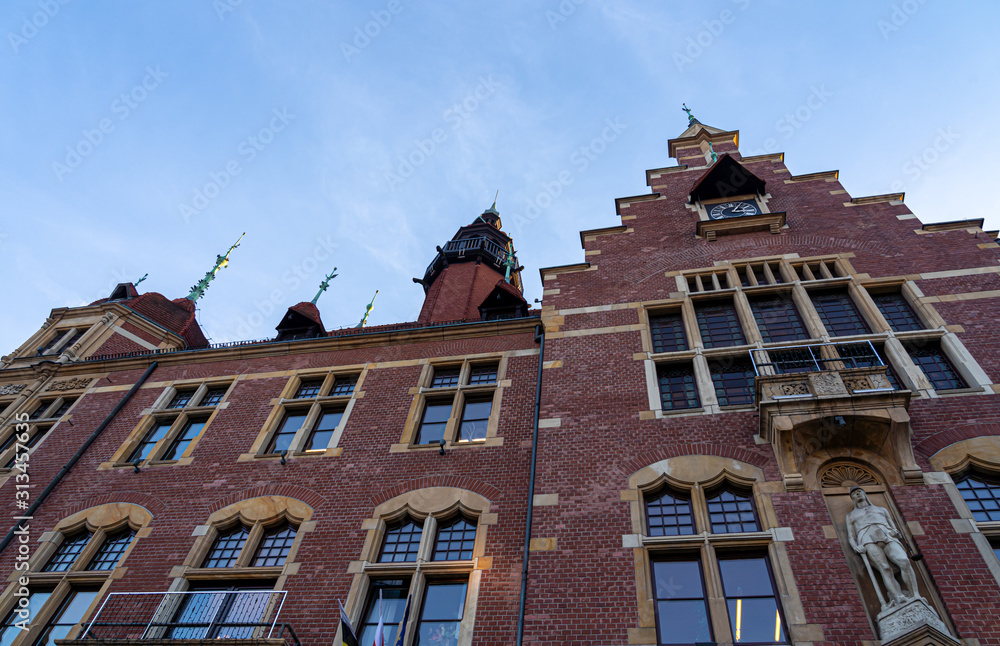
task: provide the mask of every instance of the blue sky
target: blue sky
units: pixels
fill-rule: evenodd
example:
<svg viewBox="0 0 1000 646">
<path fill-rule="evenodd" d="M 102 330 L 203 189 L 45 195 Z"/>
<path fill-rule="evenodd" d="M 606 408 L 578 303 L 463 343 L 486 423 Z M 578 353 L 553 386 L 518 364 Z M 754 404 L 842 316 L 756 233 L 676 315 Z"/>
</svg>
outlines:
<svg viewBox="0 0 1000 646">
<path fill-rule="evenodd" d="M 81 305 L 108 295 L 116 283 L 149 275 L 142 288 L 181 298 L 243 231 L 246 239 L 199 303 L 199 320 L 212 341 L 268 337 L 287 306 L 312 298 L 324 274 L 336 265 L 339 275 L 319 303 L 327 328 L 356 325 L 375 290 L 380 290 L 370 324 L 415 320 L 423 292 L 410 278 L 421 275 L 439 246 L 490 204 L 497 189 L 505 228 L 515 238 L 529 302 L 541 296 L 538 268 L 582 261 L 578 230 L 618 225 L 613 198 L 645 193 L 644 170 L 670 165 L 666 141 L 685 129 L 684 101 L 703 123 L 740 131 L 743 154 L 782 151 L 793 174 L 839 169 L 844 186 L 854 197 L 904 190 L 909 207 L 925 222 L 984 216 L 987 227 L 1000 227 L 991 196 L 1000 138 L 991 121 L 997 113 L 1000 3 L 933 0 L 814 2 L 745 1 L 553 0 L 490 2 L 187 0 L 151 2 L 59 0 L 6 0 L 0 13 L 0 150 L 0 248 L 7 271 L 0 322 L 0 354 L 18 347 L 56 307 Z"/>
</svg>

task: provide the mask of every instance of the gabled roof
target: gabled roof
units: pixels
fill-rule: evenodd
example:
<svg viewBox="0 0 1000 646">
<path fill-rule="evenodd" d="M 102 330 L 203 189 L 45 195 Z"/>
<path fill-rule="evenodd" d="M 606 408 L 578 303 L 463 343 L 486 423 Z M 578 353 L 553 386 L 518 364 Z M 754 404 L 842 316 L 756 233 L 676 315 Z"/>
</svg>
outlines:
<svg viewBox="0 0 1000 646">
<path fill-rule="evenodd" d="M 492 308 L 500 306 L 505 306 L 522 305 L 527 306 L 527 302 L 520 291 L 502 279 L 496 283 L 491 291 L 478 307 L 483 308 Z"/>
<path fill-rule="evenodd" d="M 185 298 L 170 300 L 157 292 L 148 292 L 120 303 L 125 306 L 184 338 L 190 348 L 206 347 L 208 343 L 195 318 L 195 303 Z"/>
<path fill-rule="evenodd" d="M 748 170 L 727 153 L 725 154 L 700 177 L 695 181 L 690 194 L 691 201 L 716 199 L 746 194 L 765 194 L 765 182 Z"/>
</svg>

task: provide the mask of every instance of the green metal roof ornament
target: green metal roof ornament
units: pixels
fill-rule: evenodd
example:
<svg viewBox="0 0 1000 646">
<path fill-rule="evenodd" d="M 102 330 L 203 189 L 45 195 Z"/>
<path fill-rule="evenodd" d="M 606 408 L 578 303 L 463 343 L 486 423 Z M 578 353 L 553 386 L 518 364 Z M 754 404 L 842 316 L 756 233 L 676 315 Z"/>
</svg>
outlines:
<svg viewBox="0 0 1000 646">
<path fill-rule="evenodd" d="M 218 255 L 215 264 L 211 270 L 207 272 L 204 278 L 191 288 L 191 292 L 186 298 L 191 301 L 195 302 L 202 297 L 205 291 L 218 272 L 229 264 L 229 256 L 239 245 L 241 240 L 245 235 L 245 231 L 236 242 L 227 251 L 224 255 Z"/>
<path fill-rule="evenodd" d="M 708 142 L 709 145 L 711 156 L 712 163 L 714 164 L 718 159 L 717 153 L 714 151 L 714 147 L 711 141 Z"/>
<path fill-rule="evenodd" d="M 511 282 L 511 276 L 512 270 L 516 267 L 516 263 L 512 243 L 512 241 L 508 240 L 506 252 L 507 250 L 506 258 L 504 262 L 505 270 L 505 280 L 509 285 Z"/>
<path fill-rule="evenodd" d="M 133 287 L 137 287 L 140 283 L 147 279 L 149 273 L 145 273 L 140 279 L 133 284 Z"/>
<path fill-rule="evenodd" d="M 371 302 L 366 306 L 366 310 L 357 328 L 363 328 L 366 324 L 369 316 L 373 308 L 374 302 L 380 290 L 376 290 L 376 291 Z"/>
<path fill-rule="evenodd" d="M 693 115 L 691 110 L 686 105 L 686 103 L 682 103 L 682 110 L 686 112 L 689 120 L 689 126 L 696 124 L 701 124 Z"/>
<path fill-rule="evenodd" d="M 336 272 L 337 268 L 335 267 L 332 272 L 325 277 L 324 280 L 320 283 L 319 290 L 315 296 L 311 301 L 312 304 L 316 304 L 321 295 L 328 289 L 329 285 L 329 281 L 337 276 Z"/>
</svg>

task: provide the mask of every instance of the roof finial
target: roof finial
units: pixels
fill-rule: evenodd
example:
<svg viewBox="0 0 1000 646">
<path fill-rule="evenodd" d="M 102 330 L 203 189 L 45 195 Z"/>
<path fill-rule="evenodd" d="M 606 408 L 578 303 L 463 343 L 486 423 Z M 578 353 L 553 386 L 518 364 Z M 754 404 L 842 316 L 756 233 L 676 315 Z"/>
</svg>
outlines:
<svg viewBox="0 0 1000 646">
<path fill-rule="evenodd" d="M 326 291 L 329 286 L 329 281 L 333 278 L 337 277 L 336 270 L 337 272 L 337 268 L 335 267 L 332 272 L 325 277 L 324 280 L 320 283 L 319 290 L 311 302 L 312 304 L 316 304 L 321 295 Z"/>
<path fill-rule="evenodd" d="M 686 105 L 686 103 L 682 103 L 682 110 L 686 112 L 689 120 L 689 126 L 693 125 L 700 122 L 694 117 L 691 110 Z"/>
<path fill-rule="evenodd" d="M 713 165 L 716 161 L 717 163 L 718 158 L 717 154 L 711 141 L 708 142 L 711 154 L 711 158 Z"/>
<path fill-rule="evenodd" d="M 516 266 L 512 241 L 508 240 L 506 252 L 506 258 L 504 262 L 505 270 L 505 276 L 504 280 L 509 284 L 511 283 L 511 272 Z"/>
<path fill-rule="evenodd" d="M 497 209 L 497 201 L 499 192 L 498 188 L 493 204 L 488 209 L 483 212 L 485 213 L 491 213 L 499 216 L 499 212 Z"/>
<path fill-rule="evenodd" d="M 135 287 L 142 282 L 148 277 L 148 273 L 146 273 L 132 285 Z"/>
<path fill-rule="evenodd" d="M 361 328 L 365 327 L 366 323 L 371 312 L 373 308 L 374 302 L 380 290 L 376 290 L 376 291 L 371 302 L 366 306 L 366 310 L 358 326 L 356 327 Z"/>
<path fill-rule="evenodd" d="M 230 254 L 239 246 L 240 242 L 245 235 L 245 231 L 236 242 L 227 251 L 224 255 L 218 255 L 215 264 L 211 270 L 207 272 L 204 278 L 191 288 L 191 292 L 186 298 L 191 301 L 195 302 L 203 295 L 209 284 L 220 270 L 228 265 Z"/>
</svg>

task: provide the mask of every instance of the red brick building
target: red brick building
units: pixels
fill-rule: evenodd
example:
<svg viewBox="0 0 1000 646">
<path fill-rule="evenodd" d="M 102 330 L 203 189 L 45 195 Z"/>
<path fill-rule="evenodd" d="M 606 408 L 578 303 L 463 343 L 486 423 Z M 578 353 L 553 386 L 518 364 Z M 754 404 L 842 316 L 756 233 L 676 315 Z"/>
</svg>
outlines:
<svg viewBox="0 0 1000 646">
<path fill-rule="evenodd" d="M 1000 644 L 1000 430 L 996 421 L 998 358 L 990 338 L 1000 277 L 999 246 L 978 220 L 922 225 L 897 195 L 851 198 L 833 171 L 792 176 L 780 154 L 742 158 L 737 134 L 692 121 L 669 148 L 679 165 L 647 171 L 650 194 L 616 200 L 621 225 L 581 233 L 585 263 L 542 269 L 542 311 L 531 310 L 523 297 L 516 258 L 495 206 L 458 231 L 416 281 L 426 293 L 416 322 L 327 332 L 315 300 L 288 309 L 273 340 L 210 346 L 193 316 L 199 291 L 175 300 L 125 284 L 91 306 L 56 310 L 40 331 L 0 364 L 0 476 L 12 516 L 26 516 L 1 544 L 8 584 L 0 595 L 3 644 L 45 644 L 55 639 L 339 644 L 339 599 L 366 644 L 373 638 L 381 593 L 390 644 L 410 602 L 405 644 Z"/>
</svg>

